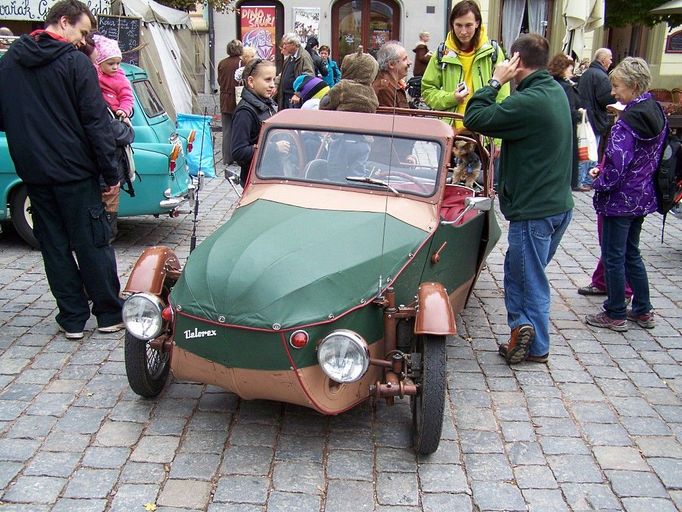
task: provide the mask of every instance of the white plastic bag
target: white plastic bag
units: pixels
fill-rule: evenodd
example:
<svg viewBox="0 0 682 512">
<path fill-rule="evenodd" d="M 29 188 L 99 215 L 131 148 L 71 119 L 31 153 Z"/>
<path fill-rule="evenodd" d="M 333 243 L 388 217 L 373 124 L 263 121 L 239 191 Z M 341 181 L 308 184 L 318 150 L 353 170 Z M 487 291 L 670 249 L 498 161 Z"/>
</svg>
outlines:
<svg viewBox="0 0 682 512">
<path fill-rule="evenodd" d="M 578 124 L 577 129 L 579 160 L 582 161 L 589 161 L 598 162 L 598 149 L 596 137 L 587 117 L 586 109 L 585 111 L 583 108 L 582 119 Z"/>
</svg>

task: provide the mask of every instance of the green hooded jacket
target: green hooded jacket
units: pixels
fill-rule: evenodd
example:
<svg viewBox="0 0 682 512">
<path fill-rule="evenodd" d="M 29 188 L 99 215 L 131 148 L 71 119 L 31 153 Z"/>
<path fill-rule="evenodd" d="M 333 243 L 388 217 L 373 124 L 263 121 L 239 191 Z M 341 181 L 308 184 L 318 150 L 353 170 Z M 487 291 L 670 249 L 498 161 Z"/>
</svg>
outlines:
<svg viewBox="0 0 682 512">
<path fill-rule="evenodd" d="M 502 139 L 498 190 L 501 210 L 507 220 L 516 221 L 539 219 L 565 212 L 572 209 L 574 205 L 570 186 L 571 174 L 573 128 L 567 97 L 560 85 L 544 68 L 525 77 L 519 84 L 516 92 L 500 103 L 496 103 L 497 91 L 489 86 L 479 89 L 468 102 L 464 123 L 469 128 L 488 136 Z"/>
<path fill-rule="evenodd" d="M 427 104 L 434 110 L 456 112 L 458 106 L 453 93 L 460 82 L 464 80 L 464 71 L 462 63 L 456 53 L 449 53 L 447 47 L 439 64 L 437 52 L 433 54 L 424 73 L 421 84 L 421 94 Z M 471 94 L 487 84 L 493 73 L 493 69 L 491 56 L 494 50 L 492 44 L 486 39 L 477 50 L 474 56 L 472 71 L 474 89 L 469 93 Z M 503 101 L 510 93 L 509 84 L 504 84 L 498 96 L 498 102 Z M 497 63 L 505 59 L 504 52 L 498 47 L 498 54 Z M 447 121 L 453 124 L 452 120 Z"/>
</svg>

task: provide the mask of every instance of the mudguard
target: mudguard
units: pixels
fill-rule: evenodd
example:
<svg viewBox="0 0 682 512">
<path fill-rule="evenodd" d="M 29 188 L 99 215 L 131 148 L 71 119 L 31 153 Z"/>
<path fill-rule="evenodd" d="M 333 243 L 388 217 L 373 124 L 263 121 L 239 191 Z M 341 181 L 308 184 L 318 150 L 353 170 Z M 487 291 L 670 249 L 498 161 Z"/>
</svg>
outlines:
<svg viewBox="0 0 682 512">
<path fill-rule="evenodd" d="M 160 296 L 163 291 L 163 285 L 167 277 L 173 277 L 177 279 L 181 271 L 181 265 L 175 253 L 169 248 L 165 246 L 155 246 L 146 249 L 138 259 L 131 273 L 124 290 L 123 291 L 127 293 L 136 293 L 145 292 Z"/>
<path fill-rule="evenodd" d="M 454 315 L 447 292 L 441 283 L 427 282 L 420 285 L 418 291 L 418 309 L 415 321 L 415 327 L 414 331 L 416 335 L 430 334 L 433 335 L 456 335 L 456 324 Z"/>
</svg>

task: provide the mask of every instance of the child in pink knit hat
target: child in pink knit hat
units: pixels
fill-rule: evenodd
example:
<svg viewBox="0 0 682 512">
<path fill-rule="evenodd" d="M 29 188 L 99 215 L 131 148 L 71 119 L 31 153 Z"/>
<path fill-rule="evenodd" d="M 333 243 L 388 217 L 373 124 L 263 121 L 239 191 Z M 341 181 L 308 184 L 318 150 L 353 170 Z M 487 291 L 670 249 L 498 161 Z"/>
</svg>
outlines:
<svg viewBox="0 0 682 512">
<path fill-rule="evenodd" d="M 132 115 L 134 100 L 132 89 L 129 82 L 120 66 L 122 55 L 118 42 L 96 33 L 93 37 L 95 49 L 94 55 L 92 57 L 97 69 L 98 76 L 104 99 L 114 113 L 121 118 L 126 118 Z"/>
</svg>

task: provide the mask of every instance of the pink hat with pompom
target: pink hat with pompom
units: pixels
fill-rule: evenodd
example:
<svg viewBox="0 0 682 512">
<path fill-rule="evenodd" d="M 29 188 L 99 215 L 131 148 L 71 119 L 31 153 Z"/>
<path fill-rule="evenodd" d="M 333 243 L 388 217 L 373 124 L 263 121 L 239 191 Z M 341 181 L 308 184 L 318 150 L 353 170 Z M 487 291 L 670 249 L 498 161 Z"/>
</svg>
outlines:
<svg viewBox="0 0 682 512">
<path fill-rule="evenodd" d="M 99 64 L 111 58 L 117 57 L 122 59 L 122 54 L 117 41 L 98 34 L 94 34 L 93 39 L 95 44 L 95 48 L 97 52 L 96 63 Z"/>
</svg>

